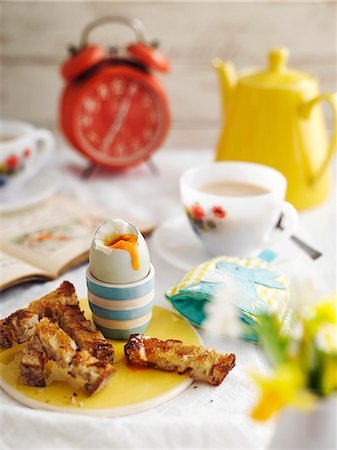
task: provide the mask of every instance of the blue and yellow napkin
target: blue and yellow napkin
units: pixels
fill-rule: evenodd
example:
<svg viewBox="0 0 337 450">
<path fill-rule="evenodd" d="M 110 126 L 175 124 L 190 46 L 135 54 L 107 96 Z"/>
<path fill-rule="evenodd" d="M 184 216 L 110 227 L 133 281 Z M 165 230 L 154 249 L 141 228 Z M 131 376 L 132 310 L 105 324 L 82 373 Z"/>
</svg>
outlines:
<svg viewBox="0 0 337 450">
<path fill-rule="evenodd" d="M 236 285 L 236 298 L 231 300 L 238 310 L 242 321 L 248 326 L 248 332 L 241 337 L 247 340 L 256 341 L 253 327 L 260 311 L 268 312 L 270 310 L 276 312 L 281 321 L 285 320 L 289 299 L 289 290 L 286 278 L 268 263 L 260 258 L 241 258 L 224 256 L 212 259 L 196 267 L 184 276 L 181 282 L 167 291 L 165 295 L 167 299 L 180 314 L 195 325 L 201 327 L 206 317 L 206 305 L 226 282 L 230 281 Z"/>
</svg>

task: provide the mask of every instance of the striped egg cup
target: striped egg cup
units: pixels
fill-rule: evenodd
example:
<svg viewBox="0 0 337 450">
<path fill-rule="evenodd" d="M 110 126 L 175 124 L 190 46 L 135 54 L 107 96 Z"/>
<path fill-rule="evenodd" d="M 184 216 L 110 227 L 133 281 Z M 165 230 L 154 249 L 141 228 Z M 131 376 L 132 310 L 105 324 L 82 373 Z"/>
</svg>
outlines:
<svg viewBox="0 0 337 450">
<path fill-rule="evenodd" d="M 135 333 L 143 333 L 151 321 L 154 295 L 154 268 L 151 264 L 149 273 L 146 277 L 139 281 L 134 283 L 122 284 L 114 284 L 102 282 L 93 276 L 88 268 L 86 274 L 89 304 L 96 327 L 101 331 L 106 338 L 115 339 L 128 339 L 130 334 Z"/>
</svg>

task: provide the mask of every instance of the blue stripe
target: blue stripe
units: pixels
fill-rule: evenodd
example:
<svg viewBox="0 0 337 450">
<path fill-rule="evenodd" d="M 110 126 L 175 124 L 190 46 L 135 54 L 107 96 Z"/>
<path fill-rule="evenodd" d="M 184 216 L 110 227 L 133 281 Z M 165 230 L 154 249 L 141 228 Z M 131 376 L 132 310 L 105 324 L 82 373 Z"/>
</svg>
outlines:
<svg viewBox="0 0 337 450">
<path fill-rule="evenodd" d="M 152 310 L 153 304 L 153 299 L 149 303 L 144 306 L 137 308 L 126 310 L 112 310 L 98 306 L 89 301 L 90 308 L 94 314 L 105 319 L 120 320 L 129 320 L 138 318 L 148 313 Z"/>
<path fill-rule="evenodd" d="M 150 292 L 154 287 L 154 276 L 146 282 L 140 285 L 133 287 L 132 286 L 120 288 L 103 286 L 94 283 L 87 278 L 87 286 L 89 291 L 93 294 L 97 296 L 105 299 L 118 300 L 128 300 L 143 296 Z"/>
<path fill-rule="evenodd" d="M 142 333 L 145 331 L 149 324 L 151 320 L 140 326 L 124 330 L 110 329 L 102 326 L 96 323 L 95 324 L 97 328 L 101 331 L 106 338 L 111 339 L 121 339 L 126 340 L 129 338 L 130 334 L 137 333 Z"/>
</svg>

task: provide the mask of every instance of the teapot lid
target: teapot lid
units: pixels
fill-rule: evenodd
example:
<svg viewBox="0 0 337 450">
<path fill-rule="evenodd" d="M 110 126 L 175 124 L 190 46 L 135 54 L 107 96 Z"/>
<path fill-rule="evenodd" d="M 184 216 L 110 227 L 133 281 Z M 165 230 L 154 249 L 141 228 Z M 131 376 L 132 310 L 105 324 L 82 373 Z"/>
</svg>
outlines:
<svg viewBox="0 0 337 450">
<path fill-rule="evenodd" d="M 263 71 L 254 72 L 250 72 L 243 75 L 240 80 L 245 83 L 261 87 L 280 88 L 289 88 L 294 87 L 295 84 L 305 81 L 313 81 L 315 77 L 305 72 L 292 70 L 287 67 L 287 63 L 289 58 L 289 49 L 284 47 L 282 48 L 274 48 L 269 51 L 268 58 L 269 63 L 267 69 Z"/>
</svg>

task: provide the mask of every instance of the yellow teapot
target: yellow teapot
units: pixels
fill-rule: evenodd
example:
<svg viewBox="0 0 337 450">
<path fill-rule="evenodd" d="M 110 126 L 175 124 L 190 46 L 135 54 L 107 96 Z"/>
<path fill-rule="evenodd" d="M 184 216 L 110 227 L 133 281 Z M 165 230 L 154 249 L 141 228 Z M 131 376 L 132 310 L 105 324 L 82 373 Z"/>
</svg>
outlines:
<svg viewBox="0 0 337 450">
<path fill-rule="evenodd" d="M 337 144 L 337 94 L 330 93 L 320 94 L 317 80 L 309 74 L 288 69 L 287 64 L 289 53 L 287 48 L 277 48 L 269 51 L 269 65 L 266 70 L 261 71 L 247 70 L 237 74 L 232 64 L 217 59 L 212 62 L 219 76 L 222 95 L 225 120 L 217 148 L 216 160 L 240 160 L 251 161 L 271 166 L 282 172 L 288 180 L 287 199 L 299 210 L 319 204 L 327 195 L 330 189 L 330 179 L 329 164 Z M 331 105 L 333 112 L 333 129 L 329 142 L 322 110 L 318 103 L 325 100 Z"/>
</svg>

